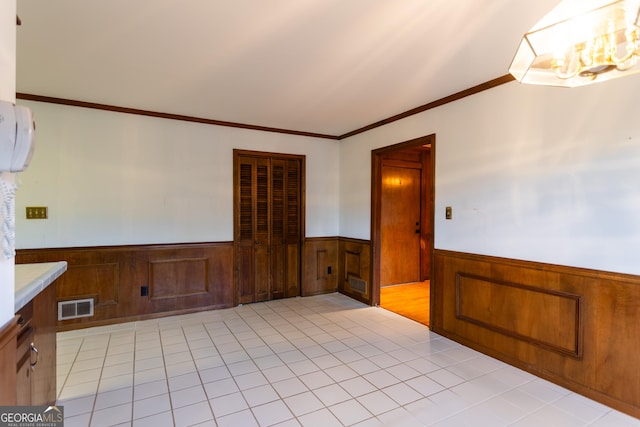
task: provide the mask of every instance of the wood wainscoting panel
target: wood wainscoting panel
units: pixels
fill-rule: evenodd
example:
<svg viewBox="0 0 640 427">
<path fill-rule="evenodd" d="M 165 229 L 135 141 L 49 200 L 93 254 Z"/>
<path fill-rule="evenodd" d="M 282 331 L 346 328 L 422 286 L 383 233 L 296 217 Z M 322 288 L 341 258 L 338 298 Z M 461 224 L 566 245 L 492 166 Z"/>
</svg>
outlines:
<svg viewBox="0 0 640 427">
<path fill-rule="evenodd" d="M 184 312 L 196 307 L 203 308 L 219 308 L 232 306 L 233 302 L 232 285 L 233 246 L 230 244 L 225 246 L 205 247 L 183 245 L 179 247 L 151 248 L 141 253 L 139 259 L 146 264 L 144 270 L 148 276 L 139 276 L 140 285 L 148 285 L 148 297 L 139 297 L 138 310 L 143 313 L 161 313 Z"/>
<path fill-rule="evenodd" d="M 324 267 L 328 265 L 327 270 L 330 266 L 329 257 L 329 251 L 326 249 L 320 249 L 316 251 L 316 280 L 327 280 L 329 273 Z"/>
<path fill-rule="evenodd" d="M 208 293 L 208 262 L 207 258 L 187 258 L 183 259 L 173 259 L 149 260 L 149 298 L 152 300 L 170 298 L 176 298 L 193 295 L 204 294 Z"/>
<path fill-rule="evenodd" d="M 302 296 L 308 296 L 336 292 L 338 285 L 338 237 L 323 237 L 321 238 L 307 238 L 304 242 L 304 264 L 302 290 Z"/>
<path fill-rule="evenodd" d="M 62 276 L 58 282 L 57 296 L 59 300 L 72 300 L 90 298 L 94 298 L 94 303 L 96 308 L 100 308 L 106 305 L 118 304 L 119 276 L 119 264 L 115 262 L 100 264 L 93 264 L 73 265 L 68 267 L 66 274 Z"/>
<path fill-rule="evenodd" d="M 343 253 L 344 255 L 344 261 L 345 269 L 344 274 L 344 278 L 347 282 L 350 277 L 361 278 L 361 253 L 359 249 L 351 250 L 353 249 L 345 249 Z M 366 293 L 366 290 L 361 291 Z"/>
<path fill-rule="evenodd" d="M 640 371 L 637 366 L 640 346 L 640 278 L 636 276 L 448 251 L 436 250 L 431 299 L 431 329 L 436 332 L 636 417 L 640 417 Z"/>
<path fill-rule="evenodd" d="M 338 286 L 338 291 L 367 304 L 371 304 L 373 290 L 371 280 L 371 242 L 363 240 L 347 238 L 340 238 L 339 247 L 339 260 L 340 280 Z"/>
<path fill-rule="evenodd" d="M 97 320 L 116 319 L 131 311 L 131 298 L 128 292 L 132 291 L 121 285 L 132 280 L 126 280 L 126 272 L 135 271 L 134 266 L 133 247 L 120 247 L 57 248 L 51 249 L 34 249 L 18 250 L 16 256 L 16 264 L 29 263 L 63 261 L 67 261 L 68 265 L 67 270 L 56 282 L 56 294 L 55 303 L 77 300 L 94 299 L 94 316 L 68 320 L 58 321 L 58 328 L 63 328 L 68 325 L 82 324 L 89 324 Z M 141 294 L 138 289 L 137 295 Z"/>
<path fill-rule="evenodd" d="M 541 287 L 526 286 L 463 273 L 458 273 L 456 283 L 456 318 L 476 324 L 482 327 L 568 356 L 582 357 L 581 316 L 581 297 L 570 293 L 547 290 Z M 557 326 L 563 324 L 563 329 Z"/>
<path fill-rule="evenodd" d="M 63 248 L 17 250 L 16 263 L 34 263 L 66 260 L 68 264 L 67 272 L 57 282 L 56 302 L 87 298 L 95 298 L 94 316 L 58 321 L 57 327 L 59 331 L 152 318 L 166 315 L 229 307 L 233 307 L 233 244 L 229 242 L 202 243 Z"/>
</svg>

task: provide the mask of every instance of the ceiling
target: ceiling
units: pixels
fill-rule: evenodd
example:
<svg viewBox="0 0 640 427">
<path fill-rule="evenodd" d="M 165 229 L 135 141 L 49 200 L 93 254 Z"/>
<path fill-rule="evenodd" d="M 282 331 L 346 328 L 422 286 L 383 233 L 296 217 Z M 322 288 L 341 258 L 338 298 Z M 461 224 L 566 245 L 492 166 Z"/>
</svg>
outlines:
<svg viewBox="0 0 640 427">
<path fill-rule="evenodd" d="M 252 125 L 338 136 L 507 74 L 522 35 L 557 4 L 558 0 L 159 0 L 147 1 L 115 0 L 17 0 L 18 14 L 23 24 L 17 28 L 17 91 L 22 93 Z"/>
</svg>

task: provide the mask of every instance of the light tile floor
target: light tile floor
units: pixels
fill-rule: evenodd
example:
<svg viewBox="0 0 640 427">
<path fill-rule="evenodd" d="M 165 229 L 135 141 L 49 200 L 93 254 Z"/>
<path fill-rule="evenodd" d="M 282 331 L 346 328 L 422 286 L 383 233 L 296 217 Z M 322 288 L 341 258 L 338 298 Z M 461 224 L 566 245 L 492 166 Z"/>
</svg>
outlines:
<svg viewBox="0 0 640 427">
<path fill-rule="evenodd" d="M 640 421 L 432 333 L 424 326 L 380 308 L 370 307 L 339 294 L 320 296 L 280 300 L 241 306 L 235 308 L 58 333 L 58 405 L 64 405 L 65 426 L 253 426 L 466 426 L 553 426 L 640 426 Z"/>
</svg>

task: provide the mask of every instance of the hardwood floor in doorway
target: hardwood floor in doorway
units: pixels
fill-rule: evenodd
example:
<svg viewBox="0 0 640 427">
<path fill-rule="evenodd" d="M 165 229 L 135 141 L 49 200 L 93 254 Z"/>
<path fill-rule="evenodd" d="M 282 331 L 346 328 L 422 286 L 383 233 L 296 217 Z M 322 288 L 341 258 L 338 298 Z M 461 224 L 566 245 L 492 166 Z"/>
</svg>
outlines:
<svg viewBox="0 0 640 427">
<path fill-rule="evenodd" d="M 407 284 L 386 286 L 380 289 L 380 306 L 386 309 L 423 324 L 429 327 L 430 301 L 430 281 L 411 283 Z"/>
</svg>

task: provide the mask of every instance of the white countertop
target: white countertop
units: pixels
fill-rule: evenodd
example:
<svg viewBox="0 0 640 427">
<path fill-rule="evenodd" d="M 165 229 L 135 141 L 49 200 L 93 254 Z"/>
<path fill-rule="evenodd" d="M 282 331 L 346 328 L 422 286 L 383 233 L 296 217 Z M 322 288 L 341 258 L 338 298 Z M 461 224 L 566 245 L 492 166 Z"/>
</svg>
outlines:
<svg viewBox="0 0 640 427">
<path fill-rule="evenodd" d="M 60 261 L 58 262 L 19 264 L 15 265 L 15 311 L 16 313 L 44 289 L 64 273 L 67 269 L 67 261 Z"/>
</svg>

